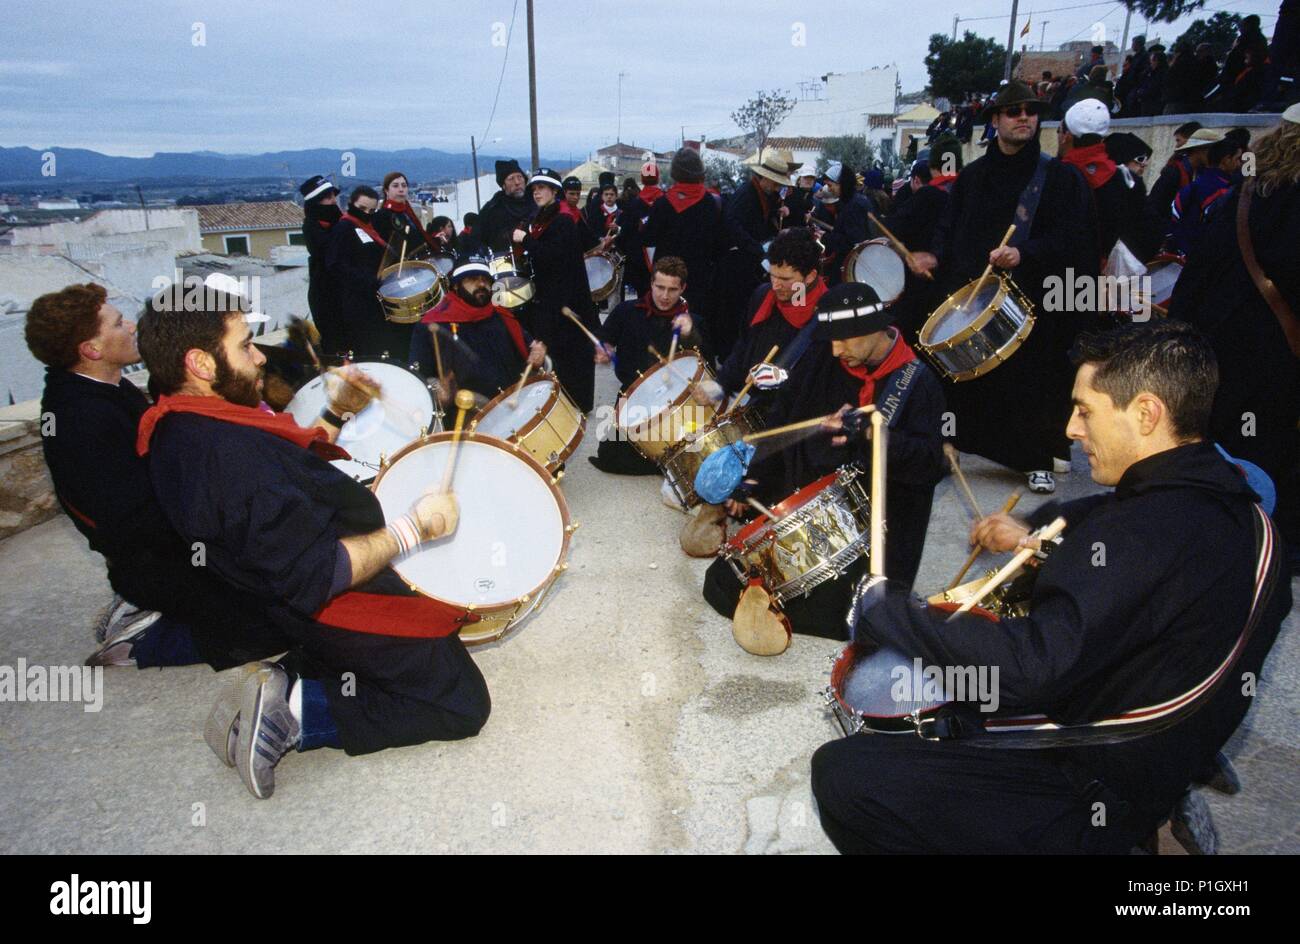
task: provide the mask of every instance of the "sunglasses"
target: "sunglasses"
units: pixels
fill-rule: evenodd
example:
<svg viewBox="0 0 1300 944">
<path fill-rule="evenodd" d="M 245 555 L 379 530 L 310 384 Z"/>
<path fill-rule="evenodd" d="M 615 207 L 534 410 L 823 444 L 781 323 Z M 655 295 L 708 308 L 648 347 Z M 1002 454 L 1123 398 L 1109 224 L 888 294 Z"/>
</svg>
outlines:
<svg viewBox="0 0 1300 944">
<path fill-rule="evenodd" d="M 1003 116 L 1011 118 L 1017 118 L 1023 115 L 1031 115 L 1036 114 L 1037 109 L 1029 105 L 1012 105 L 999 110 Z"/>
</svg>

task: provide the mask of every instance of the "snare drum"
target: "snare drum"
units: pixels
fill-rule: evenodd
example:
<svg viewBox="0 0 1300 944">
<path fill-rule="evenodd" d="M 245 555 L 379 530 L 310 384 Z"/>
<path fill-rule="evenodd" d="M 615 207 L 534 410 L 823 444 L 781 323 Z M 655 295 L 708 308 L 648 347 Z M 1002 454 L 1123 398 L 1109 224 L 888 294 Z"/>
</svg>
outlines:
<svg viewBox="0 0 1300 944">
<path fill-rule="evenodd" d="M 434 416 L 434 397 L 425 382 L 408 369 L 383 361 L 359 361 L 354 364 L 377 382 L 383 389 L 383 398 L 371 401 L 365 408 L 345 422 L 335 442 L 350 453 L 351 460 L 332 460 L 334 466 L 359 481 L 368 482 L 375 477 L 384 460 L 418 438 L 429 428 Z M 318 419 L 327 402 L 324 376 L 316 376 L 296 392 L 287 409 L 300 426 L 309 427 Z"/>
<path fill-rule="evenodd" d="M 1184 263 L 1180 256 L 1169 254 L 1163 254 L 1147 264 L 1146 278 L 1150 279 L 1150 301 L 1154 307 L 1167 311 L 1177 282 L 1183 271 Z"/>
<path fill-rule="evenodd" d="M 488 264 L 492 274 L 492 301 L 494 305 L 510 309 L 518 308 L 534 298 L 535 288 L 530 276 L 523 264 L 516 261 L 512 253 L 491 258 Z"/>
<path fill-rule="evenodd" d="M 429 257 L 428 261 L 437 269 L 445 281 L 449 281 L 455 265 L 455 258 L 453 254 L 442 252 L 433 252 Z"/>
<path fill-rule="evenodd" d="M 585 432 L 586 417 L 577 407 L 554 375 L 542 373 L 533 378 L 519 390 L 516 402 L 514 385 L 499 394 L 485 405 L 468 428 L 473 432 L 520 445 L 552 473 L 572 455 L 581 442 Z"/>
<path fill-rule="evenodd" d="M 1011 357 L 1029 335 L 1035 321 L 1034 308 L 1008 275 L 1001 275 L 987 279 L 974 300 L 967 297 L 979 280 L 968 283 L 946 299 L 925 322 L 919 334 L 919 345 L 941 372 L 957 382 L 978 378 L 991 371 Z"/>
<path fill-rule="evenodd" d="M 905 282 L 905 266 L 903 260 L 886 239 L 878 238 L 859 243 L 846 256 L 842 274 L 842 280 L 867 284 L 876 292 L 882 302 L 892 304 L 902 295 Z"/>
<path fill-rule="evenodd" d="M 807 594 L 821 584 L 840 576 L 868 550 L 870 529 L 870 502 L 859 467 L 850 464 L 806 486 L 771 509 L 779 516 L 774 522 L 763 515 L 736 533 L 720 552 L 742 582 L 757 574 L 762 580 L 765 588 L 777 604 Z"/>
<path fill-rule="evenodd" d="M 712 380 L 714 375 L 701 355 L 692 350 L 678 352 L 669 362 L 661 363 L 642 375 L 630 385 L 618 404 L 616 422 L 619 437 L 629 442 L 646 458 L 657 462 L 668 449 L 689 434 L 708 425 L 716 414 L 716 406 L 697 404 L 692 397 L 692 391 L 703 380 Z"/>
<path fill-rule="evenodd" d="M 691 433 L 664 453 L 659 461 L 666 479 L 684 508 L 689 510 L 702 502 L 694 487 L 696 474 L 704 460 L 714 452 L 740 440 L 743 436 L 757 431 L 761 426 L 756 411 L 742 408 L 716 418 L 697 433 Z"/>
<path fill-rule="evenodd" d="M 613 253 L 591 255 L 584 259 L 585 266 L 592 299 L 595 303 L 600 303 L 613 294 L 622 270 L 623 260 Z"/>
<path fill-rule="evenodd" d="M 439 269 L 430 263 L 419 261 L 407 261 L 381 269 L 378 294 L 385 311 L 387 321 L 403 324 L 413 324 L 419 321 L 423 314 L 438 303 L 444 295 L 444 281 Z"/>
<path fill-rule="evenodd" d="M 572 532 L 567 505 L 550 473 L 528 455 L 495 438 L 469 435 L 460 440 L 453 487 L 459 507 L 459 525 L 450 537 L 424 543 L 393 561 L 392 567 L 416 592 L 463 609 L 472 619 L 459 634 L 467 645 L 496 641 L 535 612 L 565 567 Z M 417 498 L 442 481 L 454 433 L 441 433 L 410 444 L 393 457 L 374 482 L 373 489 L 389 522 L 408 512 Z"/>
</svg>

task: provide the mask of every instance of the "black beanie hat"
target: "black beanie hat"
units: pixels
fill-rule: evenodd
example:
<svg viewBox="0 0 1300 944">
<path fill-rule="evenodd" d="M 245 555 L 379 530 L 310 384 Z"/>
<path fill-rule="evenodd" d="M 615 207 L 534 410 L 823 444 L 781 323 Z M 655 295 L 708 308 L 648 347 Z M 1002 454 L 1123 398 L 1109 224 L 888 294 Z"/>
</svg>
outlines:
<svg viewBox="0 0 1300 944">
<path fill-rule="evenodd" d="M 834 287 L 823 294 L 816 306 L 814 339 L 819 341 L 842 340 L 869 335 L 886 329 L 893 322 L 893 315 L 889 306 L 882 302 L 873 288 L 863 283 L 847 282 Z"/>
<path fill-rule="evenodd" d="M 681 183 L 701 183 L 704 179 L 704 167 L 699 152 L 693 148 L 683 147 L 675 153 L 670 166 L 670 174 L 674 182 Z"/>
<path fill-rule="evenodd" d="M 495 174 L 498 185 L 503 187 L 506 179 L 511 173 L 518 173 L 527 178 L 527 175 L 520 166 L 517 160 L 513 159 L 507 160 L 497 160 L 495 163 Z"/>
</svg>

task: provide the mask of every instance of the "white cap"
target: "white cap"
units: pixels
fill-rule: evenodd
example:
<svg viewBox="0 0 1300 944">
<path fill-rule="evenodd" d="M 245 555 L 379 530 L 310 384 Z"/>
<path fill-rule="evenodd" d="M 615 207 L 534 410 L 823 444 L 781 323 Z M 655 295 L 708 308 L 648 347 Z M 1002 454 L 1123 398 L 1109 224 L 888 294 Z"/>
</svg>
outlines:
<svg viewBox="0 0 1300 944">
<path fill-rule="evenodd" d="M 843 168 L 841 162 L 831 162 L 828 166 L 822 177 L 832 182 L 839 183 Z"/>
<path fill-rule="evenodd" d="M 1300 102 L 1289 106 L 1281 115 L 1282 120 L 1292 123 L 1300 124 Z"/>
<path fill-rule="evenodd" d="M 1077 136 L 1094 134 L 1103 136 L 1109 133 L 1110 121 L 1109 111 L 1103 102 L 1095 98 L 1084 98 L 1077 102 L 1066 111 L 1064 118 L 1066 129 L 1073 135 Z"/>
</svg>

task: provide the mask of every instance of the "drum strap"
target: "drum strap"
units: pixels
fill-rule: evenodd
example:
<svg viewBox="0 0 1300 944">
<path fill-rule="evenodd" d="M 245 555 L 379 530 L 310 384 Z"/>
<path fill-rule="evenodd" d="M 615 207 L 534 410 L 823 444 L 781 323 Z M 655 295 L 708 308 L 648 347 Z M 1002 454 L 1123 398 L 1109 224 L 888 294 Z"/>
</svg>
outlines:
<svg viewBox="0 0 1300 944">
<path fill-rule="evenodd" d="M 1082 725 L 1063 725 L 1053 722 L 1045 715 L 997 716 L 990 718 L 966 707 L 946 707 L 938 712 L 931 728 L 927 721 L 922 721 L 921 736 L 933 740 L 961 739 L 980 747 L 1020 749 L 1049 748 L 1119 743 L 1157 733 L 1187 718 L 1210 700 L 1230 676 L 1232 669 L 1244 651 L 1272 593 L 1281 569 L 1281 555 L 1277 554 L 1277 532 L 1267 514 L 1256 503 L 1254 513 L 1257 558 L 1252 604 L 1241 634 L 1228 654 L 1209 676 L 1187 691 L 1156 704 L 1135 708 Z"/>
<path fill-rule="evenodd" d="M 1274 314 L 1293 354 L 1300 359 L 1300 321 L 1281 294 L 1274 283 L 1264 272 L 1255 254 L 1248 219 L 1254 188 L 1254 178 L 1247 178 L 1242 188 L 1236 214 L 1236 230 L 1243 262 L 1255 286 Z"/>
<path fill-rule="evenodd" d="M 918 359 L 914 359 L 888 375 L 881 395 L 877 397 L 877 407 L 884 418 L 887 427 L 893 428 L 901 415 L 903 406 L 915 387 L 913 382 L 923 363 Z"/>
<path fill-rule="evenodd" d="M 1029 182 L 1020 197 L 1015 213 L 1015 222 L 1017 229 L 1008 245 L 1018 248 L 1029 240 L 1033 223 L 1045 185 L 1047 170 L 1052 158 L 1044 153 L 1040 152 L 1035 170 Z"/>
</svg>

